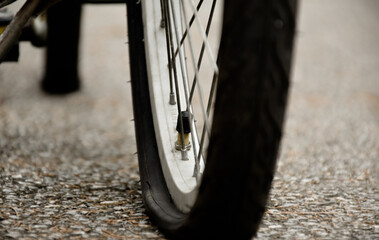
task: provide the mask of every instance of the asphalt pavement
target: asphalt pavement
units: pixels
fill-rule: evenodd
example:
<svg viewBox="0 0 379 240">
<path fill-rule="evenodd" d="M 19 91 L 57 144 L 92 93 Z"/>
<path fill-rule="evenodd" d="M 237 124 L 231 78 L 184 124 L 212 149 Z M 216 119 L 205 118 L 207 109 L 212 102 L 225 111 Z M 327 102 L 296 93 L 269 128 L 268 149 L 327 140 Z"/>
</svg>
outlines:
<svg viewBox="0 0 379 240">
<path fill-rule="evenodd" d="M 141 200 L 131 100 L 125 5 L 86 5 L 84 10 L 81 45 L 81 69 L 82 91 L 63 97 L 47 96 L 39 88 L 43 72 L 44 49 L 32 48 L 29 43 L 21 43 L 21 59 L 17 64 L 7 63 L 0 65 L 0 238 L 29 239 L 37 238 L 66 239 L 94 238 L 99 239 L 158 239 L 163 237 L 148 219 Z M 284 137 L 279 161 L 268 208 L 258 234 L 258 239 L 379 239 L 379 14 L 379 0 L 304 0 L 300 3 L 298 28 L 291 91 Z"/>
</svg>

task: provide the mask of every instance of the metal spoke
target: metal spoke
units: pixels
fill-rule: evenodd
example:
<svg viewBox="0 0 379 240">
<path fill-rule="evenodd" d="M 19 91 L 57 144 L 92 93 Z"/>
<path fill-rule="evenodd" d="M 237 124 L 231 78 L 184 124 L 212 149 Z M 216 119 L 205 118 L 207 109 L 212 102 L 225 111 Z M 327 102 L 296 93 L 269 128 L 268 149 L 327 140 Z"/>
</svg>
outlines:
<svg viewBox="0 0 379 240">
<path fill-rule="evenodd" d="M 203 112 L 204 122 L 204 126 L 209 138 L 211 129 L 210 130 L 209 115 L 209 111 L 206 111 L 204 104 L 203 95 L 203 91 L 200 83 L 196 84 L 198 89 L 201 104 L 201 108 Z M 195 76 L 195 81 L 199 83 L 199 69 L 198 65 L 195 60 L 193 42 L 191 35 L 188 35 L 188 43 L 189 43 L 192 62 L 194 68 Z M 209 56 L 212 62 L 213 57 L 209 47 L 207 36 L 208 34 L 204 32 L 202 26 L 200 22 L 197 18 L 197 10 L 193 8 L 194 14 L 200 29 L 202 33 L 203 44 L 208 51 Z M 200 171 L 200 165 L 199 160 L 201 156 L 204 142 L 204 136 L 202 136 L 203 140 L 200 144 L 200 150 L 197 157 L 195 155 L 195 166 L 193 176 L 198 177 L 200 174 L 199 169 Z M 182 10 L 185 20 L 186 18 L 186 9 L 184 4 L 182 4 Z M 217 65 L 213 62 L 214 67 L 214 71 L 216 76 L 218 75 L 218 69 Z M 187 33 L 189 30 L 189 25 L 186 21 L 186 25 Z M 209 21 L 208 23 L 207 25 L 209 25 Z M 203 132 L 204 134 L 204 129 Z M 209 33 L 209 29 L 208 30 Z"/>
<path fill-rule="evenodd" d="M 205 31 L 200 21 L 198 16 L 198 12 L 194 4 L 193 0 L 190 0 L 190 6 L 191 6 L 195 16 L 195 19 L 197 23 L 199 28 L 200 28 L 200 32 L 206 47 L 207 52 L 209 56 L 210 63 L 213 67 L 214 68 L 214 72 L 218 74 L 218 67 L 217 65 L 211 49 L 209 45 L 208 39 Z M 184 6 L 184 4 L 181 5 Z"/>
<path fill-rule="evenodd" d="M 217 0 L 214 0 L 212 4 L 211 10 L 209 15 L 206 30 L 206 35 L 208 38 L 208 36 L 210 29 L 212 21 L 215 8 Z M 200 70 L 202 61 L 205 48 L 205 44 L 203 42 L 202 45 L 200 53 L 198 60 L 197 66 L 198 70 Z M 196 82 L 197 84 L 196 78 L 194 78 L 193 83 L 191 88 L 190 97 L 190 102 L 192 102 L 193 95 L 195 90 Z"/>
<path fill-rule="evenodd" d="M 180 48 L 184 42 L 186 38 L 188 33 L 187 29 L 186 29 L 180 41 L 180 45 L 178 47 L 175 52 L 175 58 L 178 54 L 178 52 Z M 192 16 L 189 22 L 190 27 L 191 27 L 195 19 L 195 14 L 192 14 Z M 201 0 L 198 4 L 196 8 L 198 10 L 200 9 L 202 5 L 204 0 Z"/>
<path fill-rule="evenodd" d="M 205 125 L 209 135 L 210 135 L 210 130 L 211 130 L 209 121 L 208 116 L 206 112 L 206 109 L 204 105 L 203 94 L 203 92 L 201 84 L 197 84 L 197 88 L 198 88 L 201 105 L 201 108 L 203 112 L 204 122 Z M 199 82 L 199 72 L 196 66 L 195 58 L 194 53 L 193 43 L 191 35 L 188 35 L 188 37 L 192 62 L 192 63 L 194 67 L 195 77 Z M 183 14 L 186 20 L 186 11 L 185 6 L 186 5 L 182 4 L 183 12 Z M 208 47 L 209 47 L 207 39 L 206 38 L 205 40 L 203 35 L 203 40 L 207 48 Z M 186 21 L 186 26 L 188 32 L 189 30 L 189 26 L 187 22 Z M 201 25 L 200 21 L 197 21 L 199 25 Z M 195 13 L 196 19 L 197 17 L 197 13 Z M 196 8 L 195 11 L 197 11 Z M 188 100 L 190 99 L 188 98 L 187 98 Z"/>
<path fill-rule="evenodd" d="M 210 136 L 211 128 L 210 119 L 212 106 L 216 88 L 216 84 L 218 77 L 218 67 L 211 49 L 208 37 L 211 27 L 215 11 L 217 0 L 213 0 L 210 5 L 205 5 L 207 9 L 207 16 L 205 16 L 206 25 L 202 25 L 199 18 L 199 11 L 203 4 L 204 0 L 200 0 L 195 7 L 193 0 L 160 0 L 162 8 L 162 22 L 161 27 L 165 28 L 170 84 L 170 97 L 175 94 L 177 105 L 179 123 L 181 127 L 180 131 L 182 159 L 187 158 L 187 151 L 184 139 L 182 112 L 182 103 L 189 113 L 189 119 L 190 123 L 192 147 L 195 164 L 193 175 L 198 180 L 201 175 L 200 170 L 200 161 L 205 162 L 203 151 L 206 149 L 205 144 Z M 203 89 L 200 71 L 203 63 L 204 55 L 206 55 L 211 64 L 213 72 L 213 77 L 209 92 L 205 93 Z M 200 100 L 198 116 L 196 116 L 193 108 L 192 101 L 196 92 L 196 96 Z M 193 26 L 196 26 L 200 33 L 200 39 L 196 40 L 193 36 L 194 32 Z M 201 117 L 201 126 L 195 127 L 195 118 Z M 201 137 L 196 131 L 201 129 Z M 195 55 L 195 40 L 197 49 Z M 192 82 L 188 80 L 193 77 Z M 190 70 L 190 76 L 188 70 Z"/>
<path fill-rule="evenodd" d="M 187 160 L 188 159 L 187 152 L 185 145 L 184 137 L 182 116 L 181 103 L 179 91 L 179 84 L 177 71 L 176 62 L 174 58 L 174 61 L 168 61 L 171 62 L 170 74 L 171 76 L 171 70 L 173 71 L 176 95 L 177 105 L 179 118 L 181 133 L 182 151 L 181 149 L 182 154 L 182 158 L 183 160 Z M 173 34 L 171 26 L 171 20 L 169 8 L 169 3 L 167 0 L 164 5 L 165 9 L 166 32 L 167 40 L 169 43 L 170 50 L 168 54 L 173 53 L 174 51 L 173 40 L 172 42 L 173 37 L 172 34 Z M 175 23 L 175 16 L 173 20 Z M 169 59 L 171 59 L 171 57 L 169 54 Z"/>
<path fill-rule="evenodd" d="M 214 96 L 215 96 L 216 89 L 218 77 L 218 74 L 214 74 L 212 82 L 210 94 L 208 100 L 207 111 L 208 117 L 210 114 L 211 110 Z M 206 129 L 204 125 L 202 132 L 200 144 L 200 146 L 198 158 L 202 155 L 203 148 L 204 148 L 205 135 Z M 204 157 L 203 159 L 205 159 Z"/>
<path fill-rule="evenodd" d="M 172 71 L 171 72 L 172 67 L 171 54 L 171 50 L 170 46 L 171 44 L 171 40 L 170 35 L 168 29 L 170 29 L 169 18 L 170 17 L 165 15 L 168 13 L 167 8 L 168 8 L 168 4 L 167 0 L 161 0 L 162 18 L 161 27 L 165 27 L 166 40 L 166 44 L 167 54 L 169 60 L 168 62 L 169 72 L 170 92 L 169 100 L 169 104 L 174 105 L 176 104 L 175 99 L 175 95 L 173 90 L 173 86 Z"/>
<path fill-rule="evenodd" d="M 186 65 L 184 60 L 185 58 L 183 54 L 183 51 L 179 50 L 179 58 L 182 76 L 183 85 L 185 97 L 186 102 L 188 111 L 190 112 L 189 117 L 191 131 L 192 133 L 194 132 L 193 125 L 194 120 L 191 113 L 193 112 L 190 106 L 189 99 L 189 85 L 187 76 Z M 177 46 L 180 46 L 179 29 L 180 26 L 175 17 L 177 12 L 175 11 L 174 6 L 173 0 L 170 0 L 171 4 L 171 10 L 173 17 L 173 21 L 175 30 L 175 34 Z M 195 158 L 195 162 L 198 162 L 196 145 L 194 143 L 193 145 L 193 149 Z M 194 136 L 194 134 L 191 134 L 193 143 L 195 141 Z M 189 29 L 187 26 L 187 32 Z M 187 25 L 189 24 L 185 21 Z M 186 16 L 184 16 L 185 18 L 186 20 Z"/>
</svg>

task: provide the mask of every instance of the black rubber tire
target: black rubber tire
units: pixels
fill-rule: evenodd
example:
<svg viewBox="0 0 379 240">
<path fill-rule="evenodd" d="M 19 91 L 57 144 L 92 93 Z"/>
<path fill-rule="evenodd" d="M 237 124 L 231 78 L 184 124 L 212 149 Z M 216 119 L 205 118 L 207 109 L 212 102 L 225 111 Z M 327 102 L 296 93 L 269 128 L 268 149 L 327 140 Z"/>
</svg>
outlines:
<svg viewBox="0 0 379 240">
<path fill-rule="evenodd" d="M 225 0 L 223 31 L 218 60 L 220 70 L 212 131 L 205 170 L 197 199 L 189 214 L 184 214 L 176 208 L 170 198 L 163 175 L 158 154 L 151 110 L 147 77 L 141 8 L 139 1 L 131 0 L 128 3 L 128 21 L 130 64 L 131 70 L 133 102 L 141 183 L 145 203 L 152 220 L 171 238 L 180 239 L 250 239 L 257 231 L 264 212 L 275 169 L 277 155 L 282 134 L 289 81 L 293 42 L 295 31 L 296 0 Z"/>
<path fill-rule="evenodd" d="M 67 94 L 80 90 L 80 83 L 78 71 L 78 57 L 80 30 L 81 8 L 82 2 L 75 0 L 65 0 L 49 8 L 47 15 L 48 28 L 47 39 L 46 61 L 45 66 L 45 75 L 41 83 L 42 90 L 49 94 Z"/>
</svg>

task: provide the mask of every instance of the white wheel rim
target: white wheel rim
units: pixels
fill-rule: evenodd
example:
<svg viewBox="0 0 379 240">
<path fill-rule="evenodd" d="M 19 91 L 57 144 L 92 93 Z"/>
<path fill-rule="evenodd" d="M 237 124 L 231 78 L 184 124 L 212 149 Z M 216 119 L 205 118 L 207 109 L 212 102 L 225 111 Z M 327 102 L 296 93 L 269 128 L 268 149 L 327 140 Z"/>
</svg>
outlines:
<svg viewBox="0 0 379 240">
<path fill-rule="evenodd" d="M 157 145 L 164 177 L 171 196 L 176 206 L 183 212 L 188 212 L 196 199 L 198 182 L 195 176 L 193 177 L 195 165 L 195 155 L 194 151 L 187 151 L 188 155 L 189 161 L 182 161 L 182 152 L 175 149 L 175 144 L 177 137 L 176 125 L 178 116 L 178 106 L 169 104 L 170 98 L 170 80 L 168 65 L 168 59 L 166 47 L 166 36 L 165 29 L 161 26 L 162 14 L 160 1 L 149 1 L 147 5 L 144 0 L 142 2 L 142 10 L 144 26 L 144 37 L 148 78 L 151 103 Z M 186 109 L 186 100 L 185 95 L 189 93 L 189 87 L 184 84 L 179 86 L 181 109 Z M 200 149 L 197 131 L 192 131 L 191 145 L 192 149 L 196 150 Z M 175 0 L 173 3 L 175 11 L 180 12 L 180 2 Z M 187 78 L 186 74 L 186 70 L 177 72 L 182 77 Z M 175 62 L 179 65 L 181 61 L 185 61 L 184 57 L 178 57 Z M 200 155 L 200 169 L 204 169 L 204 162 Z M 191 128 L 196 129 L 194 121 L 191 121 Z M 192 112 L 192 106 L 188 110 Z M 179 17 L 177 21 L 182 21 Z M 181 50 L 181 55 L 185 50 Z"/>
</svg>

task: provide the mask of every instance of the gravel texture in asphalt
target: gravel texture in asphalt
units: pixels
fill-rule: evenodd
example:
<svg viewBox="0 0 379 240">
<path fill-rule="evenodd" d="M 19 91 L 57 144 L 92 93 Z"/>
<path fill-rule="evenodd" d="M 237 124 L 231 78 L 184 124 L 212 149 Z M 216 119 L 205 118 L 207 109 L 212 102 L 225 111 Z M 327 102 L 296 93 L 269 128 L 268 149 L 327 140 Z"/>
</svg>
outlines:
<svg viewBox="0 0 379 240">
<path fill-rule="evenodd" d="M 83 87 L 80 92 L 63 97 L 47 96 L 40 91 L 39 84 L 43 74 L 43 50 L 30 47 L 28 43 L 21 43 L 21 58 L 18 64 L 0 64 L 0 239 L 79 239 L 84 238 L 107 239 L 157 239 L 164 238 L 148 219 L 141 198 L 130 93 L 125 6 L 87 5 L 84 10 L 81 49 L 81 76 Z M 375 0 L 303 0 L 300 6 L 295 65 L 284 139 L 281 154 L 268 208 L 258 234 L 258 239 L 379 239 L 379 31 L 377 27 L 379 20 L 379 2 Z"/>
</svg>

